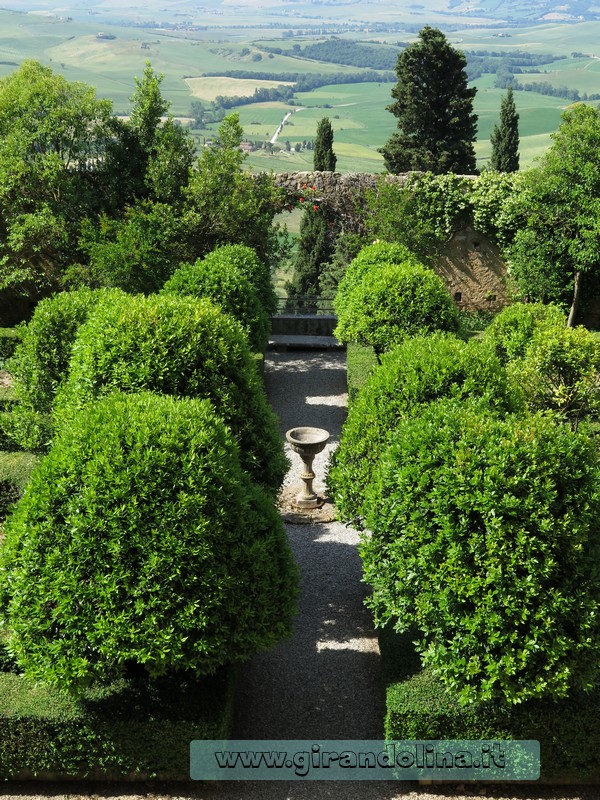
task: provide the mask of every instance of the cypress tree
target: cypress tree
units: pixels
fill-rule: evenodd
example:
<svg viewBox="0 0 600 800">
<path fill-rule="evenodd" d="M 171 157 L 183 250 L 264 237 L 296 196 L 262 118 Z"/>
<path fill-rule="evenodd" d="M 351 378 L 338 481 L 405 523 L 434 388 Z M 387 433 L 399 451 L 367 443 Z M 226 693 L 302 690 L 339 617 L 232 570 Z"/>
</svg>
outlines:
<svg viewBox="0 0 600 800">
<path fill-rule="evenodd" d="M 335 171 L 337 158 L 333 150 L 333 130 L 329 120 L 326 116 L 319 121 L 313 151 L 313 166 L 315 170 L 322 171 Z"/>
<path fill-rule="evenodd" d="M 509 86 L 506 94 L 501 103 L 500 114 L 500 125 L 495 125 L 490 138 L 492 145 L 491 168 L 500 172 L 516 172 L 519 168 L 519 136 L 518 125 L 519 115 L 516 110 L 512 87 Z"/>
<path fill-rule="evenodd" d="M 473 100 L 477 90 L 468 86 L 465 55 L 450 45 L 442 32 L 427 25 L 419 32 L 419 39 L 399 54 L 396 69 L 398 81 L 392 91 L 395 102 L 387 108 L 398 118 L 398 130 L 380 151 L 384 156 L 386 169 L 395 174 L 412 170 L 429 171 L 437 174 L 450 173 L 472 174 L 476 172 L 476 160 L 474 148 L 477 126 L 477 117 L 473 112 Z"/>
</svg>

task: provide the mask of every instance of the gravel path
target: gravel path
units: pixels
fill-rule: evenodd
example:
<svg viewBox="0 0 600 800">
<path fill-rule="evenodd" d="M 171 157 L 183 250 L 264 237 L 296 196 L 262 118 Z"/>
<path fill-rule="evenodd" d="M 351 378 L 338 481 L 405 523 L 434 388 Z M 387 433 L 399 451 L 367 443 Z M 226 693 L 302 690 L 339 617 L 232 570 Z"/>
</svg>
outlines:
<svg viewBox="0 0 600 800">
<path fill-rule="evenodd" d="M 301 569 L 302 582 L 299 611 L 292 638 L 257 656 L 243 668 L 240 678 L 233 735 L 240 739 L 378 739 L 383 736 L 382 723 L 384 704 L 377 641 L 370 617 L 363 604 L 366 588 L 362 582 L 356 532 L 337 522 L 286 526 L 292 548 Z M 487 797 L 497 800 L 600 800 L 600 787 L 563 787 L 480 785 L 475 784 L 422 786 L 413 783 L 373 782 L 310 782 L 225 782 L 209 784 L 54 784 L 0 784 L 0 796 L 17 800 L 89 800 L 94 797 L 109 800 L 297 800 L 430 800 Z M 265 378 L 270 400 L 279 416 L 282 435 L 292 426 L 311 425 L 329 430 L 332 436 L 324 452 L 315 458 L 316 490 L 322 492 L 326 461 L 337 442 L 346 412 L 345 353 L 336 352 L 268 353 Z M 289 487 L 298 485 L 299 457 L 290 451 L 293 464 L 285 484 Z"/>
</svg>

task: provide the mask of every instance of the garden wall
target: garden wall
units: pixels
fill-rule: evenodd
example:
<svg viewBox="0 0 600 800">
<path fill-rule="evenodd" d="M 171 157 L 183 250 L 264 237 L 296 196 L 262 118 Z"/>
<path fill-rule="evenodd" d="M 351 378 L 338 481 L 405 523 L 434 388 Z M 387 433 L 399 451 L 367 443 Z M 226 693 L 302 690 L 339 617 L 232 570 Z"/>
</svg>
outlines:
<svg viewBox="0 0 600 800">
<path fill-rule="evenodd" d="M 467 225 L 455 235 L 446 247 L 436 270 L 446 283 L 459 308 L 467 310 L 498 310 L 510 303 L 506 282 L 507 269 L 497 248 L 486 236 Z M 303 191 L 311 191 L 311 197 L 326 200 L 337 210 L 350 215 L 357 198 L 364 194 L 368 189 L 376 189 L 380 174 L 315 172 L 303 172 L 280 173 L 275 175 L 275 183 L 295 198 L 302 195 Z M 404 185 L 410 173 L 398 175 L 387 175 L 386 180 L 393 184 Z"/>
</svg>

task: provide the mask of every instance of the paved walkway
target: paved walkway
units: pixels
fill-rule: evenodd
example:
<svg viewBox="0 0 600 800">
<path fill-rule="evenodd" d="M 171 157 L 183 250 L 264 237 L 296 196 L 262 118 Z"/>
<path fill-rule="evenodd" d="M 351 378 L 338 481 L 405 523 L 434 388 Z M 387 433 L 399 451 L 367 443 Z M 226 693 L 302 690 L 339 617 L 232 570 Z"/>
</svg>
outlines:
<svg viewBox="0 0 600 800">
<path fill-rule="evenodd" d="M 293 637 L 252 660 L 243 671 L 238 698 L 234 737 L 244 739 L 381 739 L 384 703 L 380 672 L 378 643 L 369 612 L 364 605 L 366 587 L 361 581 L 361 565 L 356 546 L 358 541 L 357 533 L 339 522 L 307 525 L 286 525 L 292 549 L 301 570 L 301 593 Z M 265 378 L 269 399 L 279 417 L 282 437 L 289 428 L 302 425 L 321 427 L 330 431 L 330 440 L 324 451 L 314 460 L 315 487 L 318 492 L 324 491 L 325 467 L 331 452 L 337 445 L 346 413 L 345 352 L 315 353 L 288 353 L 268 354 Z M 288 449 L 293 465 L 284 483 L 299 486 L 300 457 Z"/>
</svg>

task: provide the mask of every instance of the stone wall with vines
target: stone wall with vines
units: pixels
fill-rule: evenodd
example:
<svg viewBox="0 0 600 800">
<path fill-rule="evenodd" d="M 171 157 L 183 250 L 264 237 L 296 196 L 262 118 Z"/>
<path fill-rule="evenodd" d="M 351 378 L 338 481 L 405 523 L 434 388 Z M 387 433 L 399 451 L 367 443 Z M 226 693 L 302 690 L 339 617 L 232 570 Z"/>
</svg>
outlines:
<svg viewBox="0 0 600 800">
<path fill-rule="evenodd" d="M 399 175 L 381 175 L 362 173 L 315 172 L 283 172 L 274 176 L 277 185 L 285 191 L 289 202 L 294 205 L 306 199 L 327 206 L 336 215 L 343 229 L 357 231 L 364 235 L 386 239 L 385 214 L 389 215 L 388 228 L 393 234 L 394 218 L 394 204 L 402 201 L 403 193 L 410 193 L 413 219 L 427 230 L 431 247 L 431 265 L 444 279 L 458 306 L 466 310 L 497 310 L 510 302 L 506 265 L 501 254 L 498 221 L 504 200 L 512 187 L 511 178 L 495 174 L 485 177 L 410 173 Z M 373 207 L 379 209 L 382 225 L 380 229 L 373 227 Z"/>
</svg>

